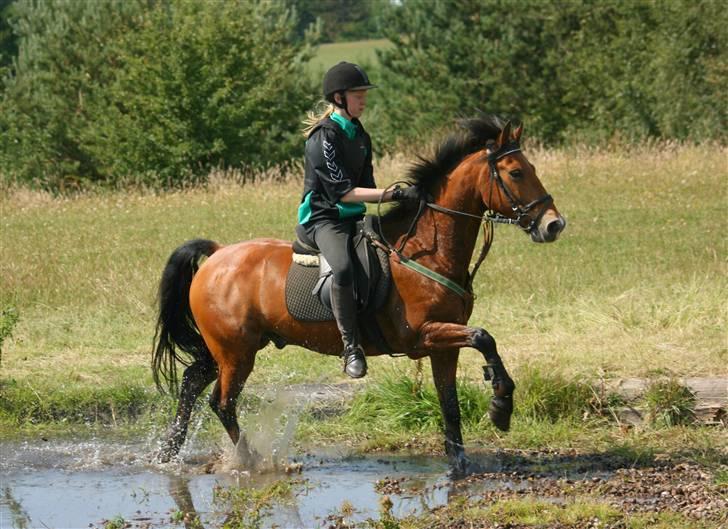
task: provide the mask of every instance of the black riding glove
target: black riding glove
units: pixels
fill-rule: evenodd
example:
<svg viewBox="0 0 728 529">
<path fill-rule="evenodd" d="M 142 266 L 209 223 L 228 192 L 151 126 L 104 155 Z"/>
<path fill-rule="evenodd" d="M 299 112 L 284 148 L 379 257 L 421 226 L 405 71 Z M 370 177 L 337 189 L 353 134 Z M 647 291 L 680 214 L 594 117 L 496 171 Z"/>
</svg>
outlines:
<svg viewBox="0 0 728 529">
<path fill-rule="evenodd" d="M 418 201 L 421 199 L 419 190 L 415 186 L 411 186 L 403 188 L 397 186 L 394 190 L 392 194 L 392 200 L 397 201 Z"/>
</svg>

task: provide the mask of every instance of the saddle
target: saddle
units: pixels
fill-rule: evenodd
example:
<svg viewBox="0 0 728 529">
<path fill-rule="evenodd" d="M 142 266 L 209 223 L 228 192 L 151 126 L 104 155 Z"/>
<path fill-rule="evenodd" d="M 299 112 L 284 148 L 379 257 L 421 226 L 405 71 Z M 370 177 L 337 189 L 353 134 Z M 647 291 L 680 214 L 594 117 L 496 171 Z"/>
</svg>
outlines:
<svg viewBox="0 0 728 529">
<path fill-rule="evenodd" d="M 391 276 L 388 253 L 383 248 L 379 234 L 377 217 L 368 216 L 357 224 L 357 229 L 352 242 L 352 256 L 355 272 L 355 297 L 357 301 L 359 326 L 362 333 L 385 351 L 389 351 L 374 316 L 386 301 L 391 287 Z M 285 291 L 287 309 L 294 318 L 300 321 L 318 322 L 334 320 L 331 304 L 331 287 L 333 276 L 330 266 L 313 241 L 308 238 L 302 226 L 298 225 L 296 229 L 297 240 L 292 243 L 293 251 L 293 260 L 287 276 Z"/>
</svg>

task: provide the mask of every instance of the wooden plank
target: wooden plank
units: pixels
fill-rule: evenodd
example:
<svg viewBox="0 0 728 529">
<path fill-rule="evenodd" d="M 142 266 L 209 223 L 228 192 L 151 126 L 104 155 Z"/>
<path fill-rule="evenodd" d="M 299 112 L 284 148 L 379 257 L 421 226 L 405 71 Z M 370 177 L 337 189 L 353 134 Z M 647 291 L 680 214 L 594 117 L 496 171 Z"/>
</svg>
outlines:
<svg viewBox="0 0 728 529">
<path fill-rule="evenodd" d="M 703 378 L 692 377 L 688 378 L 677 378 L 679 382 L 689 388 L 695 395 L 698 402 L 708 402 L 716 404 L 728 404 L 728 377 L 707 377 Z M 629 400 L 638 399 L 655 380 L 636 378 L 626 378 L 615 381 L 606 383 L 608 389 L 613 391 Z"/>
<path fill-rule="evenodd" d="M 694 393 L 696 400 L 694 411 L 696 421 L 701 424 L 728 427 L 728 377 L 687 377 L 678 379 L 679 382 L 687 387 Z M 656 379 L 626 378 L 613 381 L 609 381 L 604 384 L 607 390 L 623 397 L 629 402 L 637 403 L 639 399 Z M 624 425 L 640 425 L 649 417 L 647 411 L 644 407 L 634 406 L 626 406 L 615 411 L 616 419 Z"/>
</svg>

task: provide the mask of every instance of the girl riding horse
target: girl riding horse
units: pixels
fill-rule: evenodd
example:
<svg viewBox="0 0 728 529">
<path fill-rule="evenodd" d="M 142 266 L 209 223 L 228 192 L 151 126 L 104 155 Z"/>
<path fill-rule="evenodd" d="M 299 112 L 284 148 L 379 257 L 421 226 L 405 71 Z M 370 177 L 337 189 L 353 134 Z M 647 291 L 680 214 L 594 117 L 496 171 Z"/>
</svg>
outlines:
<svg viewBox="0 0 728 529">
<path fill-rule="evenodd" d="M 357 325 L 357 307 L 354 295 L 354 273 L 351 255 L 351 242 L 356 230 L 356 223 L 363 218 L 366 209 L 364 202 L 381 202 L 419 197 L 416 189 L 386 191 L 376 187 L 373 175 L 371 139 L 359 120 L 365 109 L 368 89 L 375 88 L 361 68 L 352 63 L 340 62 L 327 71 L 323 80 L 323 95 L 331 106 L 320 116 L 309 115 L 305 153 L 305 174 L 303 195 L 298 211 L 297 233 L 304 242 L 312 242 L 321 252 L 331 267 L 333 274 L 331 293 L 331 306 L 343 343 L 342 355 L 345 373 L 354 379 L 365 376 L 367 367 L 364 350 L 361 345 Z"/>
<path fill-rule="evenodd" d="M 393 287 L 376 318 L 389 349 L 414 359 L 429 357 L 443 416 L 446 451 L 458 473 L 468 469 L 463 447 L 456 378 L 460 348 L 479 350 L 486 363 L 484 375 L 494 388 L 488 415 L 497 428 L 509 430 L 515 385 L 498 354 L 495 340 L 484 328 L 468 324 L 473 308 L 471 261 L 481 224 L 500 221 L 520 227 L 535 242 L 554 242 L 566 225 L 521 148 L 522 126 L 515 129 L 492 116 L 466 121 L 460 132 L 442 142 L 432 159 L 421 158 L 408 174 L 415 194 L 432 200 L 404 201 L 381 219 L 382 238 L 393 242 L 389 259 Z M 341 335 L 334 321 L 297 321 L 287 310 L 285 295 L 286 278 L 292 262 L 293 248 L 289 241 L 262 238 L 225 246 L 203 238 L 186 242 L 171 254 L 160 283 L 159 312 L 152 362 L 154 379 L 161 388 L 164 379 L 175 392 L 177 388 L 176 363 L 185 365 L 177 413 L 159 457 L 165 461 L 177 454 L 185 438 L 195 400 L 217 378 L 209 403 L 241 453 L 249 450 L 237 420 L 236 401 L 254 366 L 256 354 L 270 342 L 281 348 L 290 343 L 329 355 L 341 354 Z M 377 199 L 383 191 L 361 187 L 362 173 L 332 196 L 335 207 L 348 193 L 353 201 Z M 370 86 L 363 74 L 357 83 L 343 90 L 348 108 L 355 114 L 364 110 L 351 88 Z M 320 126 L 320 149 L 327 149 L 323 141 L 335 140 L 339 129 Z M 384 354 L 375 343 L 357 343 L 370 355 Z M 350 373 L 363 374 L 366 368 L 362 356 Z M 345 104 L 340 92 L 331 96 L 340 106 Z M 204 255 L 210 257 L 198 268 L 198 262 Z M 372 184 L 370 175 L 364 174 L 365 182 Z M 343 160 L 334 158 L 337 170 Z M 326 222 L 343 220 L 328 216 Z M 314 231 L 317 240 L 327 239 Z"/>
</svg>

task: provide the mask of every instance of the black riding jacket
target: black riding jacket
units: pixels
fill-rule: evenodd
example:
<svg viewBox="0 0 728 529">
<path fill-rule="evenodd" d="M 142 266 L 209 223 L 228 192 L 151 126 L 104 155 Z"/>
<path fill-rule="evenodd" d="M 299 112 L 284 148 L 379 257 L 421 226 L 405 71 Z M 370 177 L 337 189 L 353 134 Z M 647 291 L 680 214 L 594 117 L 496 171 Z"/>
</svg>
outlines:
<svg viewBox="0 0 728 529">
<path fill-rule="evenodd" d="M 363 203 L 341 203 L 340 199 L 355 187 L 375 188 L 372 163 L 371 139 L 357 119 L 351 120 L 358 128 L 353 140 L 349 138 L 339 124 L 327 116 L 313 130 L 306 141 L 304 189 L 298 213 L 298 223 L 306 225 L 321 220 L 361 219 L 366 209 Z"/>
</svg>

